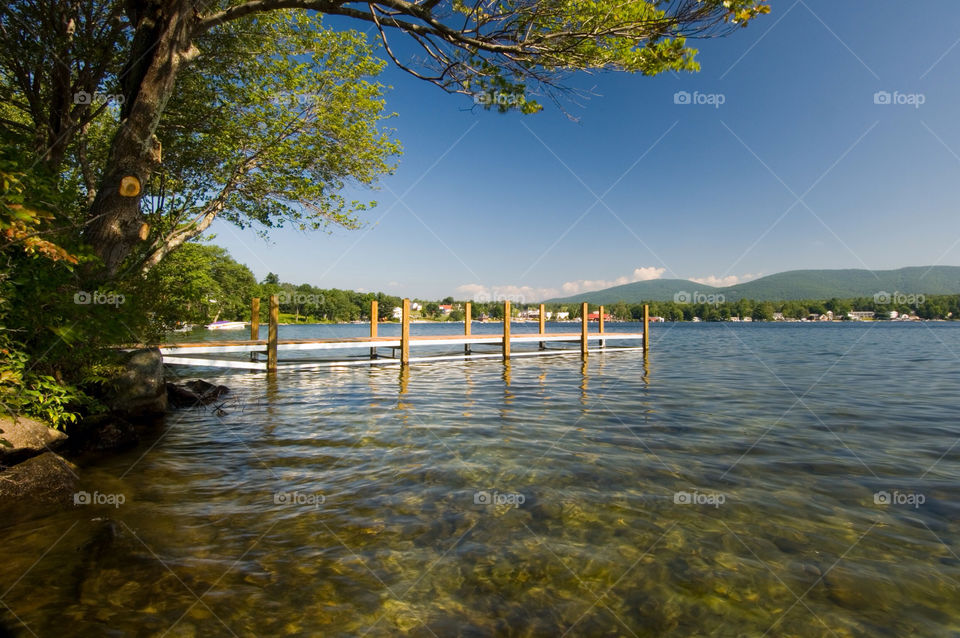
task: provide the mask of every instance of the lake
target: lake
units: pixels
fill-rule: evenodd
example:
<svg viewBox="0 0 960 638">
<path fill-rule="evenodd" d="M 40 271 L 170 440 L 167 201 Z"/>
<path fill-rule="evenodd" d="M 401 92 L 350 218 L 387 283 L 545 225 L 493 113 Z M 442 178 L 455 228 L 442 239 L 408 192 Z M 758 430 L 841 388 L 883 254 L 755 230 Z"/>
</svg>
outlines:
<svg viewBox="0 0 960 638">
<path fill-rule="evenodd" d="M 956 636 L 960 633 L 960 391 L 960 327 L 950 323 L 835 323 L 831 324 L 654 324 L 649 358 L 638 351 L 591 353 L 585 365 L 577 355 L 391 366 L 261 374 L 172 370 L 227 385 L 233 390 L 226 404 L 175 412 L 135 449 L 84 463 L 81 487 L 101 503 L 3 515 L 4 560 L 0 566 L 0 621 L 12 635 L 327 636 Z M 366 326 L 281 326 L 281 339 L 365 335 Z M 417 325 L 413 331 L 463 330 L 460 326 Z M 196 338 L 238 338 L 238 333 L 203 333 Z M 639 331 L 637 324 L 608 324 L 610 330 Z"/>
</svg>

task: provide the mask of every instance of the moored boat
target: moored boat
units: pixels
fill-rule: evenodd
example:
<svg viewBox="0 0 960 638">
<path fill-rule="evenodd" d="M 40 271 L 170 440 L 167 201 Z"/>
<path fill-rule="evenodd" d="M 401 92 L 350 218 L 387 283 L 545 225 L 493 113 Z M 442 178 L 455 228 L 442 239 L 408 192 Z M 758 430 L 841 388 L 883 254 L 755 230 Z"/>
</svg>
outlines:
<svg viewBox="0 0 960 638">
<path fill-rule="evenodd" d="M 206 328 L 212 330 L 237 330 L 242 329 L 248 326 L 248 322 L 236 321 L 218 321 L 206 325 Z"/>
</svg>

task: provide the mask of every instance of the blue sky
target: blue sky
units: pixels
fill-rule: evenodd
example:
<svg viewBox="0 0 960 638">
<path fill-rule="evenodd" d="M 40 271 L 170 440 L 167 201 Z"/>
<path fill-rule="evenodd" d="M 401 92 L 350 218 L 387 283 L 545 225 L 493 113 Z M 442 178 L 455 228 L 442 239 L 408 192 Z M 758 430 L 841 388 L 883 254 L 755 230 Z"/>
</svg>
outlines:
<svg viewBox="0 0 960 638">
<path fill-rule="evenodd" d="M 923 2 L 922 10 L 889 0 L 774 0 L 772 13 L 726 38 L 697 42 L 702 72 L 649 77 L 609 73 L 575 76 L 570 83 L 598 93 L 582 105 L 568 104 L 574 122 L 548 102 L 543 113 L 527 116 L 474 109 L 470 98 L 454 96 L 392 68 L 380 79 L 391 86 L 387 107 L 399 115 L 391 121 L 405 150 L 395 174 L 383 180 L 379 191 L 361 196 L 380 203 L 364 217 L 366 228 L 306 234 L 291 230 L 274 231 L 269 242 L 218 220 L 212 228 L 217 242 L 261 278 L 272 270 L 285 281 L 426 298 L 508 296 L 527 302 L 648 278 L 689 278 L 726 285 L 786 270 L 806 268 L 896 268 L 913 265 L 960 264 L 960 126 L 956 115 L 960 97 L 960 13 L 952 0 Z M 677 92 L 687 92 L 693 101 L 724 101 L 720 104 L 677 104 Z M 875 93 L 886 91 L 895 104 L 876 104 Z"/>
</svg>

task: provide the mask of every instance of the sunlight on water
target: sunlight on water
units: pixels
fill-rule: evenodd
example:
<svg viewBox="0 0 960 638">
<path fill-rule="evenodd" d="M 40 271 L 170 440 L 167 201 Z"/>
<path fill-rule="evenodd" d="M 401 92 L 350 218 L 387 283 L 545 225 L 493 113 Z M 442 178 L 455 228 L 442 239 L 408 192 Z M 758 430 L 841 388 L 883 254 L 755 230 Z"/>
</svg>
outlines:
<svg viewBox="0 0 960 638">
<path fill-rule="evenodd" d="M 960 632 L 960 536 L 958 399 L 960 331 L 953 325 L 656 325 L 648 362 L 637 351 L 591 355 L 585 367 L 577 356 L 424 364 L 402 371 L 397 367 L 280 374 L 273 383 L 256 374 L 204 375 L 234 389 L 221 414 L 210 408 L 176 412 L 140 447 L 83 467 L 83 490 L 124 496 L 123 505 L 80 506 L 68 512 L 5 513 L 1 619 L 15 635 L 324 636 L 692 636 L 952 636 Z M 289 328 L 306 339 L 320 328 Z"/>
</svg>

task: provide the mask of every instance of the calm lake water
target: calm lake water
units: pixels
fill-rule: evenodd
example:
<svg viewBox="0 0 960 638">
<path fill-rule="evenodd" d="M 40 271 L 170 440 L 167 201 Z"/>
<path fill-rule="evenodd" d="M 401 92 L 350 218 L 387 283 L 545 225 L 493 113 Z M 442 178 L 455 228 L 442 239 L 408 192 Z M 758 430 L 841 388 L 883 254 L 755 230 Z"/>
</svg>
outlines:
<svg viewBox="0 0 960 638">
<path fill-rule="evenodd" d="M 960 324 L 656 324 L 648 361 L 638 351 L 590 355 L 585 366 L 576 355 L 496 361 L 445 362 L 393 367 L 282 373 L 270 384 L 262 374 L 201 374 L 234 389 L 224 406 L 175 412 L 135 450 L 89 462 L 82 469 L 83 489 L 124 503 L 2 514 L 3 560 L 0 564 L 0 618 L 12 635 L 69 636 L 951 636 L 960 635 Z M 288 327 L 282 338 L 364 334 L 364 326 Z"/>
</svg>

